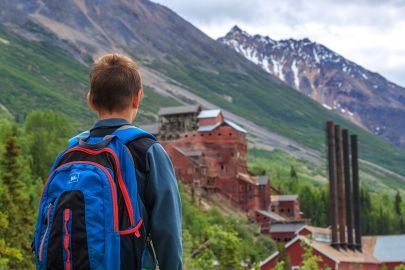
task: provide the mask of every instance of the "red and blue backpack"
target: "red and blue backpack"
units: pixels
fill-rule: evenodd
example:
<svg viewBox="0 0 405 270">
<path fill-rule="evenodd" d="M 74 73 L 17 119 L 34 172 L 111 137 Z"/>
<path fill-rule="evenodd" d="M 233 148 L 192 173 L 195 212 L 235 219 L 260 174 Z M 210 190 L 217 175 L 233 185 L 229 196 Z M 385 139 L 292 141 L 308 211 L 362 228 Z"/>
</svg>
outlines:
<svg viewBox="0 0 405 270">
<path fill-rule="evenodd" d="M 105 137 L 90 137 L 89 132 L 85 132 L 71 139 L 67 148 L 56 158 L 49 177 L 44 185 L 39 204 L 39 210 L 34 237 L 33 248 L 35 252 L 37 269 L 54 269 L 75 270 L 88 269 L 95 270 L 128 269 L 121 259 L 130 260 L 131 269 L 140 269 L 146 237 L 142 223 L 134 162 L 125 144 L 130 141 L 143 136 L 155 139 L 153 135 L 130 125 L 125 125 Z"/>
</svg>

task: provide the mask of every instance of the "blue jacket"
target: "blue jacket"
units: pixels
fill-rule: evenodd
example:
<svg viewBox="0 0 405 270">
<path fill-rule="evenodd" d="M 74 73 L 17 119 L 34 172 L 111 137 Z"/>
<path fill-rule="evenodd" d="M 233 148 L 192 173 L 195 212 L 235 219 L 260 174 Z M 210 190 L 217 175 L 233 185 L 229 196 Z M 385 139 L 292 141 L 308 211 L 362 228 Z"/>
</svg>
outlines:
<svg viewBox="0 0 405 270">
<path fill-rule="evenodd" d="M 142 137 L 128 143 L 127 145 L 134 160 L 138 184 L 138 189 L 141 199 L 141 209 L 145 227 L 147 232 L 149 232 L 153 245 L 153 249 L 149 247 L 145 250 L 144 257 L 143 269 L 156 269 L 152 250 L 154 250 L 161 270 L 175 270 L 182 269 L 181 215 L 181 203 L 175 175 L 171 161 L 161 144 L 148 138 Z M 103 136 L 110 133 L 122 125 L 129 124 L 127 120 L 118 118 L 97 120 L 90 132 L 91 136 Z"/>
</svg>

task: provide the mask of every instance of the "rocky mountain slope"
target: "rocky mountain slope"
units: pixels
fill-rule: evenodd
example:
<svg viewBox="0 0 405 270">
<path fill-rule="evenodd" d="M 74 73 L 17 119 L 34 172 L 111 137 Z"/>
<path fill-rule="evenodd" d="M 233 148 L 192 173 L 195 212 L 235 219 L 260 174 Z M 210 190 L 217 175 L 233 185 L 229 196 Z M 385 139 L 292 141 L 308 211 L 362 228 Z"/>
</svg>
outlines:
<svg viewBox="0 0 405 270">
<path fill-rule="evenodd" d="M 149 102 L 143 104 L 143 118 L 150 119 L 157 106 L 198 101 L 210 106 L 217 106 L 225 110 L 250 131 L 251 139 L 271 147 L 281 147 L 294 155 L 305 157 L 315 152 L 318 160 L 324 150 L 324 127 L 326 120 L 334 120 L 359 135 L 361 142 L 361 158 L 395 172 L 405 175 L 405 169 L 401 166 L 405 161 L 405 151 L 400 150 L 329 111 L 309 98 L 296 91 L 242 56 L 210 38 L 192 25 L 164 6 L 145 0 L 107 0 L 103 1 L 87 0 L 68 0 L 64 1 L 44 0 L 28 1 L 0 0 L 0 38 L 8 40 L 9 44 L 1 44 L 0 80 L 9 82 L 1 86 L 0 101 L 10 112 L 22 118 L 21 111 L 44 107 L 60 110 L 75 119 L 83 118 L 84 95 L 88 86 L 86 80 L 87 72 L 92 60 L 101 53 L 109 51 L 123 52 L 134 57 L 139 64 L 144 75 L 144 84 L 149 87 Z M 24 98 L 18 97 L 22 92 Z"/>
<path fill-rule="evenodd" d="M 235 26 L 223 37 L 218 39 L 221 43 L 225 44 L 261 67 L 269 73 L 274 75 L 292 87 L 322 104 L 325 108 L 332 110 L 361 126 L 403 148 L 405 147 L 405 89 L 389 81 L 377 73 L 368 70 L 348 60 L 324 46 L 308 39 L 296 40 L 292 39 L 276 41 L 267 36 L 251 35 Z"/>
</svg>

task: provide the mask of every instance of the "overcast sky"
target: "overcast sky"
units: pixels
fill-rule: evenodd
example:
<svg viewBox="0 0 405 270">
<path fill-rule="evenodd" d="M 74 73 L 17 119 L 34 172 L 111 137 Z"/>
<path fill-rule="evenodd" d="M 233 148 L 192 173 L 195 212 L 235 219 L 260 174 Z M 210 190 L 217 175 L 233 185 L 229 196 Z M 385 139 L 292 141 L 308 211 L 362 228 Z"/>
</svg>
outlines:
<svg viewBox="0 0 405 270">
<path fill-rule="evenodd" d="M 396 83 L 405 86 L 405 0 L 153 0 L 168 7 L 213 38 L 217 38 L 226 34 L 234 24 L 251 34 L 267 35 L 273 39 L 300 38 L 307 37 L 326 46 L 347 58 L 371 70 L 379 73 Z"/>
</svg>

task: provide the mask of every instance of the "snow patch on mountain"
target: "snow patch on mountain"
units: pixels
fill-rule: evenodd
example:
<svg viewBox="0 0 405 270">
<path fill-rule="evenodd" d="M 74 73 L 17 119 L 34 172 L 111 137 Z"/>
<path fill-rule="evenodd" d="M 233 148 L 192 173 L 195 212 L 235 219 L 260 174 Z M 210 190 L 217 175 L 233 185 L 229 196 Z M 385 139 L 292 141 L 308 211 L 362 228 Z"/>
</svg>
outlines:
<svg viewBox="0 0 405 270">
<path fill-rule="evenodd" d="M 293 71 L 294 77 L 294 81 L 296 89 L 299 89 L 300 82 L 298 76 L 298 71 L 299 73 L 297 66 L 296 60 L 293 60 L 293 62 L 291 66 L 291 70 Z"/>
</svg>

